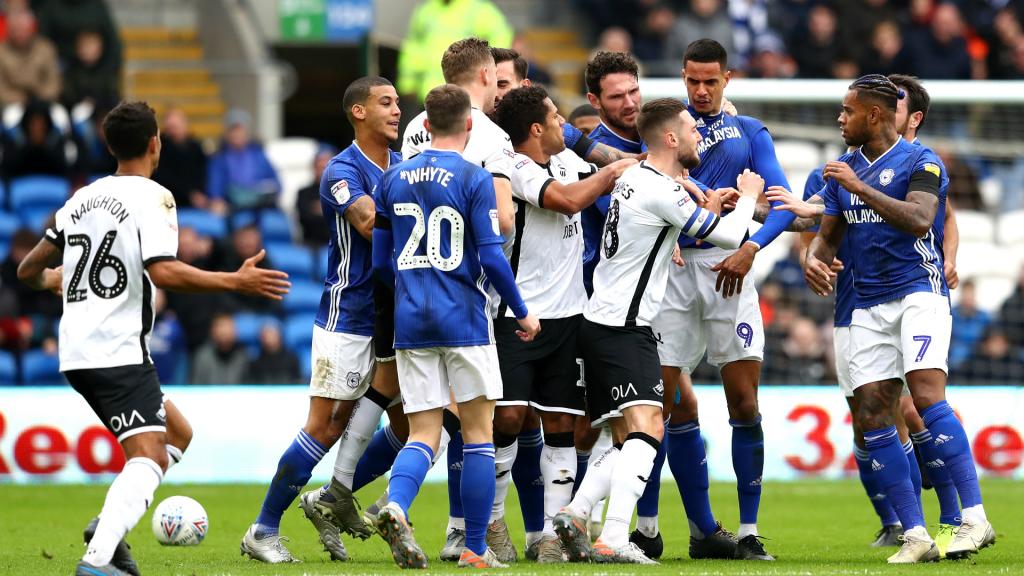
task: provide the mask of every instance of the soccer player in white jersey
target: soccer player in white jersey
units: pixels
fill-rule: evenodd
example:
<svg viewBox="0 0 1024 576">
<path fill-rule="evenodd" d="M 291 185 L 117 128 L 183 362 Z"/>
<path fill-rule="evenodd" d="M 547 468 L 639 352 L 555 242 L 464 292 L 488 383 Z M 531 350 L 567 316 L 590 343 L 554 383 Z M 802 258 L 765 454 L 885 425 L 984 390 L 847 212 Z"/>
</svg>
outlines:
<svg viewBox="0 0 1024 576">
<path fill-rule="evenodd" d="M 486 281 L 490 282 L 518 319 L 517 336 L 528 342 L 540 331 L 540 322 L 527 310 L 503 252 L 491 174 L 461 157 L 472 126 L 469 95 L 460 87 L 448 84 L 432 89 L 425 100 L 428 117 L 426 126 L 434 140 L 435 147 L 390 169 L 384 176 L 378 200 L 373 245 L 374 271 L 388 284 L 394 283 L 396 316 L 407 320 L 395 324 L 395 345 L 403 405 L 410 424 L 409 440 L 395 461 L 389 484 L 388 502 L 377 515 L 377 529 L 388 541 L 394 558 L 399 567 L 426 568 L 426 557 L 413 538 L 407 513 L 440 445 L 443 409 L 453 399 L 458 405 L 465 440 L 461 497 L 465 510 L 466 541 L 458 565 L 475 568 L 506 567 L 486 545 L 485 538 L 494 492 L 494 450 L 492 428 L 494 402 L 502 393 Z"/>
<path fill-rule="evenodd" d="M 198 270 L 176 259 L 178 234 L 175 202 L 170 192 L 149 179 L 158 164 L 161 147 L 155 113 L 145 102 L 126 102 L 116 106 L 102 122 L 108 148 L 118 161 L 118 172 L 79 190 L 55 215 L 55 224 L 19 266 L 18 278 L 32 288 L 63 293 L 64 308 L 60 324 L 60 368 L 74 389 L 80 393 L 125 451 L 126 464 L 110 487 L 87 551 L 74 572 L 78 576 L 139 574 L 122 540 L 146 511 L 165 472 L 181 458 L 181 451 L 168 439 L 190 433 L 187 422 L 172 404 L 165 400 L 147 347 L 154 319 L 154 286 L 167 290 L 194 292 L 230 291 L 276 299 L 288 292 L 287 274 L 255 267 L 266 253 L 262 251 L 233 273 L 215 273 Z M 63 267 L 47 268 L 58 259 Z"/>
<path fill-rule="evenodd" d="M 497 123 L 508 133 L 516 150 L 511 187 L 516 208 L 516 234 L 505 246 L 520 292 L 533 313 L 544 323 L 545 329 L 533 342 L 525 343 L 515 337 L 515 318 L 505 301 L 499 304 L 494 322 L 504 393 L 495 410 L 494 425 L 497 484 L 491 521 L 503 520 L 504 504 L 518 447 L 517 440 L 530 406 L 539 412 L 544 432 L 540 466 L 543 483 L 544 522 L 541 533 L 527 534 L 528 556 L 544 563 L 563 562 L 562 550 L 552 525 L 552 517 L 571 500 L 577 461 L 573 435 L 575 418 L 584 414 L 585 402 L 577 346 L 577 333 L 587 299 L 582 273 L 583 244 L 579 212 L 602 194 L 607 193 L 624 170 L 636 164 L 636 159 L 623 159 L 600 170 L 564 146 L 563 119 L 542 87 L 525 87 L 510 91 L 501 101 L 495 113 Z"/>
<path fill-rule="evenodd" d="M 719 191 L 709 191 L 709 209 L 698 206 L 683 186 L 680 174 L 699 165 L 697 125 L 681 101 L 663 98 L 644 104 L 637 122 L 640 134 L 649 147 L 649 158 L 625 172 L 615 185 L 602 239 L 602 258 L 594 273 L 594 292 L 588 303 L 580 331 L 580 346 L 585 361 L 588 410 L 594 425 L 610 423 L 616 443 L 588 473 L 572 502 L 554 518 L 554 524 L 571 560 L 654 564 L 629 537 L 629 525 L 638 498 L 644 490 L 663 436 L 663 386 L 656 340 L 650 325 L 664 297 L 673 249 L 680 233 L 720 245 L 737 247 L 743 240 L 764 181 L 757 175 L 746 170 L 737 180 L 740 197 L 733 213 L 719 218 Z M 593 505 L 607 495 L 609 502 L 604 528 L 591 550 L 585 528 Z"/>
</svg>

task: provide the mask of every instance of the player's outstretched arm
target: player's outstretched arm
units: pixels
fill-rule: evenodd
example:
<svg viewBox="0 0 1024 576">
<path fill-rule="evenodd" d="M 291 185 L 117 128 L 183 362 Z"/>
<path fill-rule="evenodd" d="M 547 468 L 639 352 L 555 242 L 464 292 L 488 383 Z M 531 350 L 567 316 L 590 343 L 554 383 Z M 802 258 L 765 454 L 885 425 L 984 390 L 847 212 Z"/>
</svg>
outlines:
<svg viewBox="0 0 1024 576">
<path fill-rule="evenodd" d="M 599 170 L 593 175 L 583 180 L 567 185 L 551 180 L 544 192 L 541 207 L 570 216 L 579 212 L 592 204 L 601 195 L 610 191 L 617 180 L 626 169 L 638 163 L 635 159 L 627 158 L 615 162 Z"/>
<path fill-rule="evenodd" d="M 813 291 L 819 295 L 826 296 L 832 291 L 832 283 L 836 275 L 831 266 L 834 261 L 836 252 L 845 233 L 847 224 L 845 220 L 838 216 L 826 214 L 823 218 L 818 232 L 808 248 L 805 261 L 805 279 Z"/>
<path fill-rule="evenodd" d="M 597 143 L 585 157 L 586 160 L 602 167 L 610 165 L 618 161 L 626 159 L 637 159 L 637 155 L 632 154 L 621 151 L 603 143 Z"/>
<path fill-rule="evenodd" d="M 860 180 L 850 166 L 844 162 L 830 161 L 824 166 L 823 175 L 826 179 L 834 179 L 849 192 L 859 197 L 891 226 L 918 237 L 924 236 L 931 228 L 934 222 L 938 206 L 938 191 L 939 177 L 933 173 L 923 170 L 911 176 L 910 188 L 904 200 L 897 200 L 877 190 Z"/>
<path fill-rule="evenodd" d="M 523 341 L 532 341 L 541 328 L 539 321 L 528 310 L 515 283 L 515 278 L 510 266 L 499 244 L 486 244 L 479 247 L 479 261 L 489 280 L 503 300 L 513 312 L 522 330 L 516 332 Z"/>
<path fill-rule="evenodd" d="M 768 187 L 781 187 L 789 189 L 789 183 L 775 153 L 774 143 L 767 129 L 760 129 L 751 140 L 751 170 L 759 174 L 764 180 Z M 746 262 L 746 257 L 752 262 L 753 256 L 758 251 L 769 244 L 783 232 L 788 229 L 795 216 L 787 211 L 772 211 L 766 215 L 763 226 L 751 236 L 749 242 L 744 244 L 742 252 L 735 255 L 736 260 L 745 259 L 737 264 Z"/>
<path fill-rule="evenodd" d="M 62 266 L 55 269 L 47 267 L 53 262 L 57 260 L 61 254 L 61 250 L 50 241 L 44 238 L 28 254 L 18 267 L 17 274 L 19 280 L 34 290 L 47 290 L 61 296 L 62 282 Z"/>
<path fill-rule="evenodd" d="M 344 213 L 344 217 L 355 229 L 360 236 L 367 240 L 372 240 L 375 217 L 375 203 L 372 197 L 367 195 L 360 197 L 347 208 Z"/>
<path fill-rule="evenodd" d="M 211 272 L 202 270 L 175 259 L 158 260 L 150 263 L 146 268 L 156 287 L 171 291 L 199 293 L 204 292 L 235 292 L 252 296 L 258 296 L 274 300 L 281 300 L 291 287 L 287 273 L 259 268 L 256 265 L 265 258 L 266 250 L 261 250 L 258 254 L 245 260 L 241 267 L 235 272 Z"/>
<path fill-rule="evenodd" d="M 737 184 L 741 197 L 734 212 L 722 220 L 728 219 L 731 225 L 734 221 L 737 228 L 741 228 L 740 240 L 735 240 L 736 231 L 728 229 L 716 232 L 718 235 L 725 236 L 728 230 L 728 238 L 716 238 L 714 231 L 706 238 L 719 247 L 730 247 L 742 245 L 739 250 L 711 268 L 712 271 L 718 272 L 716 283 L 716 291 L 721 291 L 722 295 L 727 298 L 741 291 L 743 280 L 750 269 L 757 250 L 756 245 L 749 241 L 743 243 L 743 238 L 746 234 L 758 198 L 764 190 L 765 180 L 758 174 L 748 169 L 738 176 Z M 738 212 L 744 216 L 738 219 L 733 217 Z M 750 210 L 740 211 L 741 205 Z"/>
<path fill-rule="evenodd" d="M 944 272 L 947 284 L 950 289 L 956 289 L 959 283 L 958 275 L 956 270 L 957 254 L 959 243 L 959 234 L 953 206 L 951 201 L 947 197 L 944 227 L 944 239 L 943 243 L 944 265 Z"/>
<path fill-rule="evenodd" d="M 819 225 L 824 211 L 824 201 L 818 194 L 814 195 L 803 201 L 783 187 L 777 186 L 772 186 L 767 189 L 765 197 L 771 204 L 767 205 L 759 203 L 755 215 L 755 220 L 763 222 L 769 211 L 790 211 L 798 217 L 788 226 L 787 231 L 796 232 L 802 232 Z"/>
</svg>

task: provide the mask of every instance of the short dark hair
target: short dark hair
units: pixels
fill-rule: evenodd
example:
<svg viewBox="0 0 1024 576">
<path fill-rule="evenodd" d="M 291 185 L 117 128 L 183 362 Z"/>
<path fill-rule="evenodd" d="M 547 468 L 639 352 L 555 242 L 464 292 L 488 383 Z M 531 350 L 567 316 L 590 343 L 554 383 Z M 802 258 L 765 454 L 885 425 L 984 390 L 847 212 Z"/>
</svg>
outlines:
<svg viewBox="0 0 1024 576">
<path fill-rule="evenodd" d="M 148 149 L 150 139 L 158 135 L 158 127 L 155 112 L 145 101 L 123 101 L 107 114 L 103 121 L 102 127 L 108 148 L 113 156 L 120 161 L 125 161 L 139 158 L 145 155 Z"/>
<path fill-rule="evenodd" d="M 495 112 L 496 122 L 509 136 L 513 147 L 522 144 L 529 136 L 531 126 L 535 123 L 544 124 L 547 116 L 548 110 L 544 103 L 548 95 L 544 88 L 536 86 L 518 88 L 510 91 L 499 103 Z"/>
<path fill-rule="evenodd" d="M 599 116 L 598 112 L 594 107 L 589 104 L 582 104 L 574 109 L 570 114 L 568 121 L 571 124 L 575 122 L 579 118 L 591 116 Z"/>
<path fill-rule="evenodd" d="M 516 77 L 520 81 L 528 77 L 529 65 L 526 59 L 521 56 L 517 51 L 509 48 L 500 48 L 492 47 L 491 52 L 496 65 L 509 61 L 513 62 L 513 66 Z"/>
<path fill-rule="evenodd" d="M 712 63 L 716 62 L 720 64 L 722 71 L 727 70 L 728 60 L 728 54 L 724 47 L 718 42 L 712 39 L 704 38 L 695 41 L 689 44 L 684 52 L 683 63 L 684 69 L 687 62 L 706 63 Z"/>
<path fill-rule="evenodd" d="M 657 141 L 660 135 L 658 132 L 663 128 L 666 122 L 677 119 L 680 113 L 686 110 L 686 106 L 679 100 L 672 98 L 660 98 L 648 102 L 643 105 L 636 121 L 638 132 L 642 139 L 648 143 Z"/>
<path fill-rule="evenodd" d="M 357 79 L 348 86 L 344 92 L 342 104 L 345 114 L 350 124 L 354 126 L 355 120 L 351 112 L 353 106 L 365 103 L 371 94 L 372 88 L 380 86 L 393 86 L 392 82 L 385 78 L 378 76 L 365 76 Z"/>
<path fill-rule="evenodd" d="M 867 74 L 857 79 L 849 86 L 849 90 L 856 90 L 858 99 L 864 98 L 875 102 L 886 107 L 891 111 L 895 111 L 902 92 L 888 77 L 880 74 Z"/>
<path fill-rule="evenodd" d="M 475 37 L 468 37 L 453 43 L 446 49 L 441 60 L 441 68 L 446 83 L 458 84 L 467 80 L 482 66 L 493 59 L 488 41 Z"/>
<path fill-rule="evenodd" d="M 638 78 L 639 70 L 636 60 L 628 53 L 600 51 L 587 63 L 585 74 L 586 85 L 589 92 L 599 97 L 601 93 L 600 81 L 609 75 L 616 73 L 626 73 Z"/>
<path fill-rule="evenodd" d="M 456 134 L 465 129 L 464 121 L 470 113 L 471 105 L 469 95 L 465 90 L 457 85 L 449 83 L 431 89 L 427 95 L 424 102 L 431 133 L 440 136 L 445 136 Z"/>
<path fill-rule="evenodd" d="M 922 126 L 930 108 L 930 96 L 917 76 L 898 74 L 891 74 L 887 78 L 893 82 L 896 86 L 904 91 L 908 100 L 908 113 L 922 112 L 922 119 L 917 128 Z"/>
</svg>

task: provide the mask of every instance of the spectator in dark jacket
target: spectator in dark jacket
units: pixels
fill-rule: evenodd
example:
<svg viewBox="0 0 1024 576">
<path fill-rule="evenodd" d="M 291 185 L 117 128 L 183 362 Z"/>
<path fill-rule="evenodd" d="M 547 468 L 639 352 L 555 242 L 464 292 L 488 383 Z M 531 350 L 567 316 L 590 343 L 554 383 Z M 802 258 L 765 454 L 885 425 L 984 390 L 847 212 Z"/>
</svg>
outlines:
<svg viewBox="0 0 1024 576">
<path fill-rule="evenodd" d="M 69 110 L 82 101 L 99 102 L 116 102 L 120 100 L 119 80 L 118 71 L 105 68 L 103 64 L 104 45 L 102 35 L 94 30 L 83 30 L 77 35 L 75 55 L 63 71 L 64 85 L 61 100 Z"/>
<path fill-rule="evenodd" d="M 2 166 L 4 175 L 10 177 L 38 174 L 65 176 L 69 175 L 69 166 L 65 152 L 67 137 L 55 127 L 50 112 L 50 105 L 40 101 L 32 101 L 28 105 L 17 128 L 9 131 L 4 135 L 3 156 Z"/>
<path fill-rule="evenodd" d="M 296 203 L 296 210 L 302 231 L 303 241 L 312 247 L 318 248 L 327 244 L 330 234 L 326 223 L 324 219 L 320 197 L 320 183 L 323 172 L 331 158 L 336 154 L 335 150 L 329 147 L 321 147 L 314 158 L 314 179 L 312 183 L 298 191 Z"/>
<path fill-rule="evenodd" d="M 40 0 L 37 11 L 39 26 L 39 32 L 54 42 L 60 59 L 66 63 L 74 58 L 76 41 L 80 30 L 95 30 L 102 38 L 104 49 L 99 65 L 105 70 L 117 73 L 121 69 L 122 51 L 120 37 L 105 0 Z"/>
<path fill-rule="evenodd" d="M 298 383 L 301 378 L 299 363 L 298 359 L 294 353 L 283 346 L 281 333 L 278 325 L 274 323 L 266 323 L 260 331 L 260 352 L 258 357 L 249 363 L 246 383 L 259 384 L 289 384 Z"/>
<path fill-rule="evenodd" d="M 993 326 L 981 342 L 973 355 L 961 365 L 960 369 L 954 371 L 953 376 L 954 383 L 990 385 L 995 384 L 1005 384 L 1020 385 L 1024 380 L 1024 360 L 1021 355 L 1020 349 L 1013 346 L 1004 332 Z"/>
<path fill-rule="evenodd" d="M 226 212 L 226 203 L 212 203 L 205 192 L 207 167 L 207 158 L 199 142 L 189 134 L 188 119 L 183 109 L 171 107 L 164 115 L 160 136 L 162 146 L 159 166 L 154 174 L 153 179 L 171 191 L 178 206 L 202 209 L 222 214 Z"/>
<path fill-rule="evenodd" d="M 964 33 L 964 25 L 957 7 L 951 3 L 942 3 L 935 8 L 930 27 L 926 29 L 918 29 L 912 32 L 907 42 L 913 69 L 917 76 L 926 79 L 971 79 L 971 62 Z"/>
<path fill-rule="evenodd" d="M 229 112 L 226 117 L 224 139 L 221 149 L 209 160 L 208 167 L 206 193 L 214 200 L 223 200 L 234 210 L 258 209 L 273 206 L 281 189 L 281 185 L 276 172 L 266 155 L 261 144 L 250 139 L 252 120 L 247 112 L 236 109 Z"/>
<path fill-rule="evenodd" d="M 876 25 L 871 35 L 871 45 L 861 63 L 861 69 L 864 74 L 872 73 L 886 75 L 906 72 L 912 69 L 910 61 L 903 40 L 903 36 L 898 24 L 892 20 L 883 20 Z"/>
<path fill-rule="evenodd" d="M 198 350 L 193 359 L 190 383 L 195 384 L 242 384 L 247 376 L 248 354 L 238 341 L 234 318 L 226 314 L 216 314 L 211 324 L 209 341 Z"/>
<path fill-rule="evenodd" d="M 839 40 L 837 34 L 837 18 L 832 8 L 824 4 L 818 4 L 811 9 L 808 16 L 807 32 L 797 44 L 792 52 L 797 62 L 798 68 L 798 75 L 803 78 L 827 78 L 832 76 L 832 69 L 833 61 L 839 56 L 840 50 Z"/>
</svg>

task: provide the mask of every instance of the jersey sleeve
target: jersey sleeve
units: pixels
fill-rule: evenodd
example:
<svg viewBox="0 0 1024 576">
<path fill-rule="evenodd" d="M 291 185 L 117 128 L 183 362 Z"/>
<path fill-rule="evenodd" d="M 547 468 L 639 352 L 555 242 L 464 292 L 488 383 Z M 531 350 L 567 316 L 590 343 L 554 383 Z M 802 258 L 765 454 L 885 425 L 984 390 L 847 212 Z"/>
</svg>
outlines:
<svg viewBox="0 0 1024 576">
<path fill-rule="evenodd" d="M 587 158 L 597 143 L 586 136 L 578 128 L 567 122 L 563 126 L 563 136 L 566 148 L 573 151 L 582 158 Z"/>
<path fill-rule="evenodd" d="M 390 171 L 382 177 L 379 190 L 374 198 L 375 206 L 375 215 L 374 228 L 387 229 L 391 229 L 390 210 L 390 205 L 388 199 L 390 195 L 390 182 L 393 180 L 389 177 Z"/>
<path fill-rule="evenodd" d="M 767 129 L 760 121 L 746 117 L 741 117 L 740 121 L 750 140 L 751 164 L 751 169 L 764 179 L 766 189 L 772 186 L 780 186 L 791 191 L 790 186 L 776 155 L 773 141 Z M 766 218 L 763 226 L 750 237 L 750 241 L 762 248 L 768 245 L 784 231 L 785 231 L 795 218 L 793 212 L 771 210 Z M 777 202 L 771 206 L 778 206 Z"/>
<path fill-rule="evenodd" d="M 176 206 L 172 193 L 167 189 L 160 187 L 155 192 L 148 194 L 139 212 L 138 223 L 142 258 L 145 265 L 164 260 L 172 260 L 176 258 L 178 245 L 178 232 Z"/>
<path fill-rule="evenodd" d="M 65 236 L 64 231 L 67 219 L 67 207 L 63 206 L 55 213 L 54 220 L 54 225 L 46 229 L 44 233 L 44 237 L 62 251 L 65 247 Z"/>
<path fill-rule="evenodd" d="M 478 172 L 478 176 L 473 179 L 468 198 L 468 232 L 472 235 L 475 246 L 482 246 L 488 244 L 504 244 L 504 239 L 500 231 L 493 179 L 485 172 Z"/>
<path fill-rule="evenodd" d="M 426 148 L 429 141 L 429 135 L 422 121 L 421 116 L 417 116 L 407 127 L 402 142 L 402 147 L 401 152 L 402 160 L 409 160 L 422 152 Z"/>
<path fill-rule="evenodd" d="M 339 163 L 329 166 L 322 177 L 320 187 L 320 194 L 321 200 L 331 207 L 337 214 L 344 215 L 345 211 L 357 200 L 368 193 L 364 188 L 362 181 L 357 172 L 348 165 Z"/>
<path fill-rule="evenodd" d="M 823 178 L 823 169 L 820 167 L 813 170 L 808 176 L 805 182 L 803 197 L 804 202 L 815 196 L 823 199 L 823 189 L 825 185 Z M 807 229 L 806 232 L 817 232 L 819 228 L 817 225 Z"/>
<path fill-rule="evenodd" d="M 838 185 L 834 179 L 827 181 L 821 192 L 824 203 L 824 215 L 833 216 L 842 216 L 842 211 L 839 199 L 839 189 Z"/>
<path fill-rule="evenodd" d="M 514 164 L 511 176 L 512 190 L 512 196 L 538 207 L 543 207 L 544 194 L 546 190 L 555 180 L 548 172 L 525 155 L 517 154 L 514 160 Z"/>
<path fill-rule="evenodd" d="M 594 164 L 585 160 L 585 155 L 581 155 L 577 152 L 568 149 L 558 156 L 567 163 L 567 169 L 576 173 L 578 180 L 582 180 L 594 174 L 598 171 L 598 167 Z"/>
<path fill-rule="evenodd" d="M 681 185 L 676 184 L 670 192 L 656 195 L 652 204 L 653 212 L 688 236 L 699 239 L 706 238 L 717 225 L 719 217 L 706 209 L 699 207 Z"/>
<path fill-rule="evenodd" d="M 505 132 L 495 125 L 491 126 L 491 136 L 488 136 L 494 141 L 490 146 L 490 150 L 483 160 L 483 166 L 493 177 L 500 178 L 511 179 L 513 169 L 513 160 L 516 156 L 509 137 Z"/>
<path fill-rule="evenodd" d="M 944 167 L 936 155 L 929 149 L 924 149 L 918 156 L 912 169 L 908 191 L 915 191 L 926 192 L 934 195 L 939 196 L 940 192 L 940 185 L 944 171 Z"/>
</svg>

